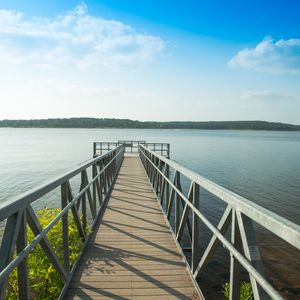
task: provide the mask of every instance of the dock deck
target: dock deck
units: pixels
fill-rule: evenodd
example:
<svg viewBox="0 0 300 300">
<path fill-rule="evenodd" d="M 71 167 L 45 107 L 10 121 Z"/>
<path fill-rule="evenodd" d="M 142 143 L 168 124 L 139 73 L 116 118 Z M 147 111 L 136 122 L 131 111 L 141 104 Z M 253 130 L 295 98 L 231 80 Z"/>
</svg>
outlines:
<svg viewBox="0 0 300 300">
<path fill-rule="evenodd" d="M 125 157 L 102 219 L 99 220 L 80 261 L 65 297 L 67 299 L 200 299 L 198 292 L 187 269 L 181 253 L 178 248 L 146 175 L 145 170 L 138 155 Z"/>
<path fill-rule="evenodd" d="M 219 247 L 230 257 L 229 269 L 222 269 L 222 279 L 215 281 L 215 287 L 206 292 L 209 300 L 217 294 L 226 281 L 231 285 L 229 299 L 240 299 L 243 270 L 248 274 L 254 299 L 267 299 L 282 300 L 287 296 L 284 290 L 277 291 L 267 280 L 256 237 L 256 224 L 270 232 L 295 250 L 300 250 L 300 226 L 190 170 L 170 159 L 170 145 L 166 143 L 148 143 L 144 141 L 120 141 L 116 142 L 93 142 L 93 158 L 71 170 L 24 193 L 0 204 L 0 226 L 4 226 L 0 239 L 0 300 L 13 297 L 26 300 L 46 298 L 51 299 L 206 299 L 197 283 L 205 284 L 201 277 L 209 271 L 208 267 Z M 33 208 L 36 202 L 45 196 L 58 200 L 60 208 L 53 210 L 55 216 L 48 225 L 42 227 L 39 210 Z M 216 226 L 206 216 L 204 208 L 211 201 L 205 201 L 207 192 L 223 203 L 224 211 Z M 44 257 L 50 262 L 51 274 L 41 265 L 42 272 L 32 272 L 39 262 L 33 252 L 37 245 L 41 247 Z M 81 251 L 75 257 L 70 242 L 70 234 L 83 242 Z M 54 228 L 61 231 L 60 241 L 62 246 L 57 247 L 55 238 L 50 239 L 47 235 Z M 201 235 L 203 224 L 209 231 L 210 239 L 208 245 Z M 10 276 L 15 269 L 17 277 L 12 288 Z M 63 285 L 61 291 L 55 287 L 59 277 Z M 190 251 L 190 261 L 186 261 L 183 251 Z M 36 237 L 27 234 L 29 228 Z M 185 183 L 189 183 L 188 189 L 182 187 Z M 284 270 L 280 272 L 282 276 L 286 276 Z M 69 219 L 73 225 L 69 227 Z"/>
</svg>

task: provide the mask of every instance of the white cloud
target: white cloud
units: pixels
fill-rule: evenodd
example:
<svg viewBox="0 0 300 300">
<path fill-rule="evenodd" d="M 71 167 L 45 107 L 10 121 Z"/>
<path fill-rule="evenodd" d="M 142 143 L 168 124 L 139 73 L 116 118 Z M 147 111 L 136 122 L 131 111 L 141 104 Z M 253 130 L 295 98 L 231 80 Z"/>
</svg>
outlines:
<svg viewBox="0 0 300 300">
<path fill-rule="evenodd" d="M 244 49 L 239 52 L 229 61 L 229 65 L 235 67 L 240 67 L 266 73 L 277 74 L 289 73 L 291 74 L 300 73 L 300 39 L 296 39 L 282 40 L 274 41 L 271 37 L 267 37 L 259 43 L 255 48 L 248 48 Z"/>
<path fill-rule="evenodd" d="M 58 65 L 69 64 L 74 64 L 79 67 L 87 68 L 92 66 L 113 68 L 119 66 L 148 61 L 165 48 L 165 42 L 159 37 L 137 32 L 132 28 L 122 22 L 95 17 L 89 14 L 86 6 L 83 2 L 73 10 L 66 13 L 67 14 L 57 16 L 52 19 L 46 18 L 34 17 L 30 18 L 19 12 L 8 10 L 0 10 L 0 63 L 22 63 L 29 62 L 41 67 L 54 67 Z"/>
<path fill-rule="evenodd" d="M 253 99 L 272 100 L 280 100 L 289 98 L 293 98 L 292 96 L 282 93 L 274 91 L 268 90 L 243 90 L 240 95 L 242 99 Z"/>
</svg>

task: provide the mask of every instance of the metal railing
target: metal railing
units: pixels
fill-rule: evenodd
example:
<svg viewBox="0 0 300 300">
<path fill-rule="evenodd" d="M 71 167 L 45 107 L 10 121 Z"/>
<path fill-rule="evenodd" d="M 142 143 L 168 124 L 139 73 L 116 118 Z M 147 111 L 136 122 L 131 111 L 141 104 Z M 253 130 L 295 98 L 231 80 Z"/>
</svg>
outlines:
<svg viewBox="0 0 300 300">
<path fill-rule="evenodd" d="M 160 153 L 160 155 L 170 158 L 170 144 L 168 143 L 155 143 L 153 142 L 149 143 L 145 141 L 137 140 L 120 140 L 117 142 L 94 142 L 93 145 L 93 157 L 96 157 L 97 155 L 101 155 L 106 152 L 111 150 L 119 145 L 124 145 L 125 149 L 125 152 L 130 153 L 138 153 L 139 149 L 139 145 L 143 145 L 155 152 Z"/>
<path fill-rule="evenodd" d="M 109 151 L 110 151 L 119 145 L 118 142 L 94 142 L 93 145 L 93 157 L 95 157 L 103 154 Z"/>
<path fill-rule="evenodd" d="M 170 144 L 168 143 L 145 143 L 145 145 L 144 146 L 148 148 L 150 150 L 160 154 L 161 155 L 167 158 L 170 158 Z"/>
<path fill-rule="evenodd" d="M 73 170 L 61 176 L 23 194 L 13 199 L 0 204 L 0 222 L 6 222 L 0 247 L 0 300 L 4 299 L 9 275 L 16 267 L 18 272 L 18 281 L 19 299 L 30 299 L 29 273 L 28 266 L 28 255 L 39 243 L 43 250 L 60 276 L 64 285 L 60 298 L 62 298 L 74 272 L 80 256 L 76 260 L 71 270 L 70 265 L 68 215 L 71 212 L 79 234 L 83 243 L 83 250 L 91 233 L 86 231 L 88 218 L 91 218 L 92 226 L 93 227 L 102 210 L 104 204 L 108 198 L 124 157 L 124 146 L 120 145 L 106 154 L 94 158 Z M 53 220 L 43 229 L 32 206 L 37 200 L 55 190 L 56 188 L 60 188 L 61 192 L 60 203 L 61 201 L 61 210 Z M 63 261 L 60 261 L 52 246 L 46 235 L 60 219 L 62 222 Z M 70 181 L 77 175 L 79 176 L 80 186 L 79 192 L 74 196 Z M 31 242 L 27 244 L 27 223 L 35 236 Z M 93 173 L 89 182 L 89 173 Z"/>
<path fill-rule="evenodd" d="M 146 141 L 140 140 L 120 140 L 119 139 L 118 144 L 123 144 L 125 147 L 125 152 L 133 153 L 136 152 L 137 154 L 139 147 L 139 145 L 142 144 L 146 144 Z"/>
<path fill-rule="evenodd" d="M 223 245 L 230 253 L 230 299 L 240 299 L 241 273 L 241 266 L 246 270 L 250 278 L 254 299 L 284 299 L 265 278 L 259 249 L 256 242 L 252 221 L 260 225 L 291 245 L 300 250 L 300 226 L 299 226 L 276 214 L 189 170 L 178 164 L 155 153 L 143 145 L 139 145 L 139 154 L 147 174 L 171 228 L 179 246 L 186 226 L 191 245 L 191 262 L 188 268 L 195 281 L 206 269 L 207 264 L 219 245 Z M 200 200 L 200 187 L 214 195 L 225 203 L 226 208 L 217 226 L 213 225 L 204 215 L 201 211 Z M 200 251 L 199 227 L 201 221 L 213 234 L 202 256 L 200 256 Z M 181 175 L 189 179 L 191 183 L 188 194 L 184 194 L 181 185 Z M 231 226 L 231 236 L 229 240 L 224 236 Z M 171 216 L 175 217 L 173 230 L 171 223 Z M 173 180 L 169 179 L 170 170 L 174 175 Z"/>
</svg>

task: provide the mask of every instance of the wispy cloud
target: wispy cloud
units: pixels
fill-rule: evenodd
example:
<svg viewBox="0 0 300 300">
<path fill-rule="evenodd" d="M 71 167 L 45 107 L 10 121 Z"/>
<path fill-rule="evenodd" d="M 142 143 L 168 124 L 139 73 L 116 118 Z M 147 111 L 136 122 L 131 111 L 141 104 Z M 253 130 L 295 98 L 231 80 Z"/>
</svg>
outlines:
<svg viewBox="0 0 300 300">
<path fill-rule="evenodd" d="M 251 99 L 270 100 L 281 100 L 294 98 L 293 96 L 278 92 L 269 90 L 243 90 L 240 95 L 241 98 L 244 99 Z"/>
<path fill-rule="evenodd" d="M 240 67 L 257 71 L 275 74 L 280 74 L 289 73 L 291 74 L 300 73 L 300 39 L 296 39 L 282 40 L 274 41 L 271 37 L 267 37 L 259 43 L 255 48 L 247 48 L 240 51 L 229 61 L 229 66 Z"/>
<path fill-rule="evenodd" d="M 131 27 L 121 22 L 113 20 L 109 20 L 89 15 L 87 7 L 83 2 L 74 9 L 62 15 L 59 15 L 51 19 L 38 17 L 28 17 L 20 12 L 9 10 L 0 10 L 0 63 L 21 63 L 30 62 L 37 66 L 44 67 L 53 67 L 60 66 L 64 64 L 72 64 L 81 68 L 96 67 L 101 67 L 112 68 L 124 65 L 134 64 L 151 60 L 154 56 L 165 48 L 165 43 L 160 37 L 138 32 Z"/>
<path fill-rule="evenodd" d="M 35 92 L 43 94 L 45 90 L 49 91 L 53 91 L 58 94 L 62 95 L 72 93 L 84 97 L 96 96 L 97 97 L 109 97 L 125 95 L 129 93 L 128 90 L 118 87 L 113 87 L 109 85 L 98 86 L 85 86 L 76 84 L 65 80 L 51 79 L 36 79 L 25 82 L 25 91 L 30 93 L 34 88 Z"/>
</svg>

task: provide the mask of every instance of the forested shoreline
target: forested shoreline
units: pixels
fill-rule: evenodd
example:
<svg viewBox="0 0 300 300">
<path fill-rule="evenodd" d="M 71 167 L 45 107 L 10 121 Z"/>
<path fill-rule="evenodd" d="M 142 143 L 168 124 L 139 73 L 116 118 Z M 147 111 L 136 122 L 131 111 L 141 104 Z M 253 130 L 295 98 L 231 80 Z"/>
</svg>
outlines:
<svg viewBox="0 0 300 300">
<path fill-rule="evenodd" d="M 98 118 L 53 118 L 49 119 L 16 120 L 0 120 L 0 127 L 29 128 L 125 128 L 156 129 L 213 129 L 236 130 L 271 130 L 294 131 L 300 131 L 300 125 L 296 125 L 277 122 L 257 121 L 207 121 L 203 122 L 191 121 L 169 121 L 165 122 L 151 121 L 141 121 L 126 119 Z"/>
</svg>

